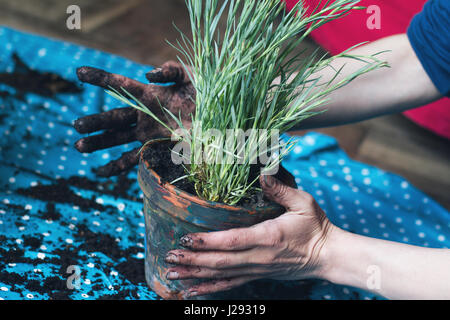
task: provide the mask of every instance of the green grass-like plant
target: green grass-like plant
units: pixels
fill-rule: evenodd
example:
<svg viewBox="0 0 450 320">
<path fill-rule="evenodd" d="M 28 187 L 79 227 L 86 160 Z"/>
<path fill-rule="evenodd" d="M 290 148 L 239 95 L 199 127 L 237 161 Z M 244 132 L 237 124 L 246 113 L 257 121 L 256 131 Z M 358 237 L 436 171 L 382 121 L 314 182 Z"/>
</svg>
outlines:
<svg viewBox="0 0 450 320">
<path fill-rule="evenodd" d="M 258 176 L 250 177 L 259 153 L 254 148 L 269 141 L 254 134 L 248 135 L 244 141 L 237 139 L 224 140 L 228 129 L 240 129 L 244 132 L 250 129 L 265 129 L 269 138 L 273 132 L 284 133 L 305 119 L 317 114 L 316 108 L 327 103 L 329 94 L 363 74 L 387 64 L 377 59 L 377 53 L 371 56 L 358 56 L 349 54 L 350 48 L 341 54 L 331 57 L 318 57 L 317 53 L 307 54 L 303 52 L 293 55 L 293 50 L 315 29 L 328 22 L 339 18 L 361 7 L 355 7 L 359 0 L 347 0 L 325 1 L 324 6 L 317 7 L 311 15 L 306 16 L 306 10 L 301 0 L 291 11 L 286 12 L 284 3 L 279 0 L 227 0 L 223 1 L 215 0 L 186 0 L 190 18 L 192 38 L 183 34 L 174 46 L 181 53 L 180 62 L 191 70 L 191 80 L 196 90 L 195 112 L 192 116 L 192 126 L 190 131 L 183 127 L 178 115 L 172 114 L 162 106 L 183 130 L 184 134 L 167 127 L 162 119 L 158 119 L 147 107 L 127 92 L 109 91 L 112 96 L 146 113 L 189 145 L 191 152 L 183 155 L 190 164 L 186 166 L 186 178 L 193 182 L 198 196 L 206 200 L 222 202 L 233 205 L 237 204 L 254 190 Z M 339 80 L 335 77 L 343 70 L 334 70 L 336 76 L 328 81 L 322 81 L 319 72 L 329 67 L 332 61 L 344 57 L 365 62 L 359 70 Z M 277 166 L 291 147 L 290 141 L 281 144 L 279 151 L 269 148 L 268 152 L 272 152 L 271 161 L 263 167 L 267 170 Z M 210 130 L 222 133 L 223 137 L 205 137 L 204 133 Z M 218 27 L 221 19 L 225 19 L 225 29 L 222 34 Z M 230 161 L 217 161 L 224 156 Z"/>
</svg>

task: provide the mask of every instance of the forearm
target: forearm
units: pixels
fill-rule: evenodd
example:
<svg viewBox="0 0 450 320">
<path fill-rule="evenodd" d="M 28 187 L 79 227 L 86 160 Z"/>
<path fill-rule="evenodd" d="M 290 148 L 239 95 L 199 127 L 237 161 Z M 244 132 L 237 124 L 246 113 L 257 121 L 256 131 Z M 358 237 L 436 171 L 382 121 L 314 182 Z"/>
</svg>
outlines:
<svg viewBox="0 0 450 320">
<path fill-rule="evenodd" d="M 356 287 L 376 293 L 390 299 L 450 299 L 450 249 L 436 249 L 426 248 L 361 236 L 336 228 L 330 233 L 330 237 L 326 242 L 330 244 L 323 253 L 325 265 L 323 277 L 334 283 Z"/>
<path fill-rule="evenodd" d="M 400 112 L 418 107 L 439 99 L 441 96 L 426 73 L 412 48 L 406 35 L 402 34 L 384 38 L 355 49 L 349 53 L 361 55 L 371 55 L 378 52 L 390 50 L 379 55 L 378 59 L 389 62 L 390 68 L 381 68 L 362 75 L 343 87 L 335 91 L 329 95 L 329 103 L 321 108 L 328 111 L 317 116 L 304 120 L 300 125 L 302 129 L 309 128 L 332 126 L 365 120 L 378 116 Z M 335 79 L 334 83 L 362 67 L 364 63 L 353 59 L 339 58 L 333 61 L 332 66 L 336 70 L 345 65 L 340 75 Z M 322 83 L 330 80 L 334 77 L 335 71 L 329 67 L 320 72 Z"/>
</svg>

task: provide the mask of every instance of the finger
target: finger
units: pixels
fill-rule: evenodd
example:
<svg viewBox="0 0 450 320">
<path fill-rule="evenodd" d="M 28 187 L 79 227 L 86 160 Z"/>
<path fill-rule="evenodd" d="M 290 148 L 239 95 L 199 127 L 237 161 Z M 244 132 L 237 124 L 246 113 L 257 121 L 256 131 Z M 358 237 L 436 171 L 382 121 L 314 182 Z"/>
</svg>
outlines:
<svg viewBox="0 0 450 320">
<path fill-rule="evenodd" d="M 166 276 L 167 280 L 199 279 L 218 279 L 231 278 L 240 276 L 253 275 L 257 274 L 266 276 L 269 272 L 268 270 L 256 267 L 244 267 L 240 268 L 220 269 L 216 269 L 203 267 L 193 266 L 179 266 L 168 269 Z"/>
<path fill-rule="evenodd" d="M 165 263 L 204 267 L 217 269 L 232 268 L 246 266 L 251 264 L 250 262 L 256 253 L 250 250 L 229 252 L 198 252 L 176 249 L 178 250 L 172 250 L 168 252 L 165 258 Z"/>
<path fill-rule="evenodd" d="M 300 190 L 292 188 L 283 183 L 276 178 L 270 175 L 260 175 L 260 184 L 262 188 L 265 195 L 271 200 L 285 207 L 287 211 L 301 211 L 305 206 L 305 204 L 309 203 L 314 200 L 309 194 Z"/>
<path fill-rule="evenodd" d="M 95 151 L 104 149 L 119 145 L 125 144 L 136 140 L 136 131 L 135 127 L 131 127 L 124 130 L 111 130 L 104 133 L 83 138 L 79 140 L 75 143 L 75 147 L 79 152 L 84 153 L 90 153 Z"/>
<path fill-rule="evenodd" d="M 96 131 L 114 128 L 122 128 L 127 127 L 137 122 L 137 110 L 130 107 L 120 108 L 115 109 L 105 112 L 97 114 L 86 116 L 78 119 L 74 122 L 73 126 L 78 132 L 82 134 L 94 132 Z"/>
<path fill-rule="evenodd" d="M 143 94 L 146 85 L 140 82 L 126 77 L 121 75 L 110 73 L 101 69 L 90 67 L 83 66 L 77 69 L 77 75 L 80 81 L 85 82 L 108 89 L 111 87 L 120 92 L 122 92 L 121 88 L 123 88 L 133 95 L 135 97 L 139 99 Z"/>
<path fill-rule="evenodd" d="M 180 238 L 180 243 L 183 247 L 195 250 L 223 250 L 223 251 L 251 249 L 262 244 L 260 239 L 264 239 L 267 235 L 267 231 L 263 224 L 258 224 L 248 228 L 236 228 L 223 231 L 188 234 Z"/>
<path fill-rule="evenodd" d="M 178 84 L 188 83 L 190 81 L 189 77 L 185 71 L 184 72 L 183 66 L 179 63 L 173 61 L 169 61 L 165 63 L 159 68 L 156 68 L 146 74 L 147 79 L 151 82 L 157 83 L 161 83 L 174 82 Z"/>
<path fill-rule="evenodd" d="M 130 151 L 123 153 L 119 159 L 112 161 L 107 164 L 96 169 L 95 172 L 98 176 L 107 177 L 115 176 L 130 169 L 134 167 L 138 164 L 139 160 L 139 149 L 141 148 L 137 148 Z"/>
<path fill-rule="evenodd" d="M 187 298 L 197 296 L 209 294 L 217 292 L 226 291 L 231 289 L 242 285 L 251 281 L 259 279 L 259 276 L 243 276 L 234 278 L 218 280 L 202 283 L 198 285 L 193 286 L 184 292 L 184 296 Z"/>
</svg>

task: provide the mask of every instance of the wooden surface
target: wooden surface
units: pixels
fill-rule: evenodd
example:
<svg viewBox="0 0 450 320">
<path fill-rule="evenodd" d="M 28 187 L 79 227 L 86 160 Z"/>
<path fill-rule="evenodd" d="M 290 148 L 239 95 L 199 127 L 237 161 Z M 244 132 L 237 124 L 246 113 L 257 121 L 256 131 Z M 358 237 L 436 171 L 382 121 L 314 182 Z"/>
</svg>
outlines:
<svg viewBox="0 0 450 320">
<path fill-rule="evenodd" d="M 104 0 L 100 1 L 82 0 L 0 0 L 0 23 L 18 29 L 73 42 L 124 56 L 138 62 L 157 66 L 170 59 L 176 59 L 176 52 L 165 41 L 173 41 L 179 37 L 172 23 L 188 34 L 189 26 L 184 0 Z M 391 115 L 351 125 L 316 130 L 337 138 L 341 147 L 354 159 L 399 174 L 447 208 L 450 208 L 450 142 L 419 127 L 401 115 Z M 80 6 L 82 15 L 82 30 L 67 30 L 66 25 L 66 7 L 73 4 Z M 312 49 L 318 47 L 309 39 L 302 47 Z M 297 134 L 305 134 L 303 130 Z"/>
</svg>

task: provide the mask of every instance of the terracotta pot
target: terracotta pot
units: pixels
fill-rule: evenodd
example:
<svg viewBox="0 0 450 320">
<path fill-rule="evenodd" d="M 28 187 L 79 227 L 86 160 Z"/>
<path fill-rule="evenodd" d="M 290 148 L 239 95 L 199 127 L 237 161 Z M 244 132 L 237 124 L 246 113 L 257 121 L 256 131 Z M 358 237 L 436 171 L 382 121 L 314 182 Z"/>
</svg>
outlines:
<svg viewBox="0 0 450 320">
<path fill-rule="evenodd" d="M 239 227 L 247 227 L 265 220 L 275 218 L 284 212 L 284 208 L 276 204 L 270 206 L 251 209 L 203 200 L 193 195 L 183 191 L 166 182 L 162 181 L 160 177 L 143 158 L 142 151 L 139 165 L 138 180 L 144 195 L 144 211 L 146 230 L 145 274 L 147 282 L 151 289 L 164 299 L 182 299 L 180 291 L 200 281 L 198 280 L 183 280 L 171 281 L 166 279 L 166 274 L 170 265 L 164 262 L 165 255 L 169 251 L 180 247 L 178 243 L 180 238 L 188 233 L 216 231 Z M 207 299 L 239 298 L 237 289 L 228 293 L 209 295 Z M 150 148 L 154 143 L 169 143 L 160 139 L 147 144 L 146 148 Z"/>
</svg>

